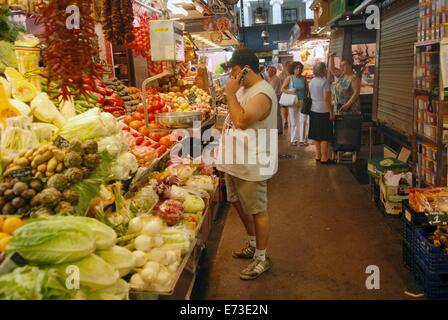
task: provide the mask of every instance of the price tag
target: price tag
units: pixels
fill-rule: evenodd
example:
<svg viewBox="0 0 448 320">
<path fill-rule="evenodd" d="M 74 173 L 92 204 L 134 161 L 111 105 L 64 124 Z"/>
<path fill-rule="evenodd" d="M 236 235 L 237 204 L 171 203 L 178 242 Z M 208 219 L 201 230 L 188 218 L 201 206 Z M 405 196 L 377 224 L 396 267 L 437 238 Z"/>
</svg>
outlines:
<svg viewBox="0 0 448 320">
<path fill-rule="evenodd" d="M 444 226 L 448 225 L 448 214 L 446 213 L 433 212 L 428 215 L 428 220 L 430 225 L 433 226 Z"/>
<path fill-rule="evenodd" d="M 64 138 L 60 136 L 59 136 L 55 139 L 54 144 L 54 145 L 60 149 L 64 149 L 69 147 L 70 146 L 70 142 Z"/>
<path fill-rule="evenodd" d="M 16 268 L 25 266 L 28 263 L 17 253 L 13 253 L 6 257 L 4 261 L 1 263 L 0 268 L 0 275 L 2 275 L 7 274 L 11 272 Z"/>
<path fill-rule="evenodd" d="M 32 168 L 30 167 L 23 167 L 25 168 L 15 169 L 17 170 L 12 170 L 9 175 L 13 178 L 15 179 L 32 178 Z"/>
<path fill-rule="evenodd" d="M 187 97 L 190 103 L 190 104 L 194 104 L 196 103 L 197 95 L 193 92 L 191 92 Z"/>
</svg>

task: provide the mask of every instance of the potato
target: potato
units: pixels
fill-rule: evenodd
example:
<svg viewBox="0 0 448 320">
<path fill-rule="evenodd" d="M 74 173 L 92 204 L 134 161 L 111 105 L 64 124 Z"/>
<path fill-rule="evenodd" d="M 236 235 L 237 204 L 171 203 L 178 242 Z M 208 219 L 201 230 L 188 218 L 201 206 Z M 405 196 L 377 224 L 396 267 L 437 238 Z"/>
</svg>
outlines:
<svg viewBox="0 0 448 320">
<path fill-rule="evenodd" d="M 61 162 L 57 164 L 55 171 L 56 173 L 60 173 L 64 170 L 64 166 L 62 162 Z"/>
<path fill-rule="evenodd" d="M 47 151 L 43 154 L 38 156 L 34 159 L 34 161 L 38 166 L 49 161 L 53 156 L 53 153 L 51 151 Z"/>
<path fill-rule="evenodd" d="M 37 168 L 38 171 L 42 173 L 45 173 L 47 170 L 47 164 L 40 164 Z"/>
<path fill-rule="evenodd" d="M 48 151 L 48 146 L 44 146 L 42 147 L 41 147 L 37 149 L 37 153 L 38 155 L 42 155 L 46 152 Z"/>
<path fill-rule="evenodd" d="M 30 159 L 35 151 L 35 149 L 32 149 L 30 150 L 25 153 L 25 157 L 29 159 Z"/>
<path fill-rule="evenodd" d="M 54 175 L 54 173 L 49 171 L 48 170 L 45 174 L 47 178 L 48 176 L 48 178 Z"/>
<path fill-rule="evenodd" d="M 49 172 L 53 172 L 55 171 L 58 164 L 58 162 L 56 158 L 55 157 L 51 158 L 48 162 L 47 167 L 47 171 Z"/>
<path fill-rule="evenodd" d="M 65 155 L 63 151 L 59 150 L 55 150 L 53 153 L 55 158 L 58 160 L 56 161 L 62 162 L 64 159 Z"/>
<path fill-rule="evenodd" d="M 26 167 L 30 165 L 29 160 L 27 158 L 23 157 L 16 159 L 15 164 L 16 164 L 22 167 Z"/>
</svg>

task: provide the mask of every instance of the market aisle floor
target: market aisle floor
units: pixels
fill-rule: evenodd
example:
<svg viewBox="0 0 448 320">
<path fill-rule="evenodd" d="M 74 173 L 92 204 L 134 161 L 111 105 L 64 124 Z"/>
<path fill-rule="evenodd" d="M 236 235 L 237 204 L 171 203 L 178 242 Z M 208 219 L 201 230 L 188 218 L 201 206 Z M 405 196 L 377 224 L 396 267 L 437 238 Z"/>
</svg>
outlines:
<svg viewBox="0 0 448 320">
<path fill-rule="evenodd" d="M 225 219 L 221 238 L 217 240 L 216 254 L 209 258 L 205 267 L 207 276 L 200 281 L 201 294 L 195 294 L 192 298 L 215 299 L 391 299 L 407 299 L 405 291 L 415 292 L 416 288 L 409 271 L 402 266 L 401 238 L 398 232 L 389 226 L 388 219 L 397 219 L 383 217 L 371 201 L 365 187 L 360 186 L 345 166 L 322 166 L 315 163 L 311 147 L 304 149 L 289 147 L 285 137 L 281 137 L 280 154 L 290 154 L 298 159 L 281 160 L 279 172 L 269 185 L 269 210 L 272 225 L 270 245 L 268 252 L 273 262 L 273 269 L 255 281 L 247 282 L 239 280 L 239 271 L 247 265 L 247 261 L 232 259 L 231 252 L 242 245 L 245 239 L 244 230 L 233 207 L 228 213 Z M 380 268 L 381 290 L 367 290 L 365 284 L 367 276 L 365 272 L 368 265 L 375 265 Z"/>
</svg>

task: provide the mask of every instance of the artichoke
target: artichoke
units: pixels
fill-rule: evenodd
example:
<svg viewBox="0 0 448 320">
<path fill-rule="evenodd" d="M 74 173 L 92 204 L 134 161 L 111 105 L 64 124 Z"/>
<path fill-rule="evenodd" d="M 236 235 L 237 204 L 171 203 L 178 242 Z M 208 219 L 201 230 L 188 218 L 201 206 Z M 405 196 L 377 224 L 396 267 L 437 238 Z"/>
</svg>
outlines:
<svg viewBox="0 0 448 320">
<path fill-rule="evenodd" d="M 82 165 L 82 158 L 81 154 L 73 151 L 71 151 L 67 153 L 64 159 L 64 164 L 66 168 L 69 168 L 78 167 Z"/>
<path fill-rule="evenodd" d="M 80 181 L 84 178 L 84 175 L 83 170 L 82 170 L 78 168 L 71 168 L 67 170 L 66 170 L 64 174 L 67 179 L 68 179 L 70 183 L 76 183 Z"/>
<path fill-rule="evenodd" d="M 67 189 L 69 182 L 69 181 L 64 174 L 56 174 L 49 178 L 49 179 L 47 182 L 47 186 L 50 188 L 54 188 L 60 191 Z"/>
<path fill-rule="evenodd" d="M 92 140 L 86 140 L 82 145 L 82 147 L 85 153 L 88 154 L 96 154 L 98 151 L 98 144 L 96 141 Z"/>
</svg>

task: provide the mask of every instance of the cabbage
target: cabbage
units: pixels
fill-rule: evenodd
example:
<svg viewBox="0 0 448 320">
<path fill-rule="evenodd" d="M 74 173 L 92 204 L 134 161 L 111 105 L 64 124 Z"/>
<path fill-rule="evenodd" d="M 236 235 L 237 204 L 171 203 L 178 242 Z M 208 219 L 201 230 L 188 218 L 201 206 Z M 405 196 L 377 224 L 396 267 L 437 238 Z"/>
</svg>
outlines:
<svg viewBox="0 0 448 320">
<path fill-rule="evenodd" d="M 36 136 L 39 141 L 39 142 L 52 141 L 55 135 L 55 134 L 59 129 L 55 126 L 51 124 L 43 123 L 31 123 L 32 129 Z"/>
<path fill-rule="evenodd" d="M 101 119 L 101 111 L 97 108 L 93 108 L 88 111 L 71 118 L 61 130 L 59 134 L 66 139 L 70 141 L 76 138 L 84 141 L 86 140 L 99 138 L 108 136 L 110 135 L 108 129 Z"/>
<path fill-rule="evenodd" d="M 131 270 L 135 267 L 136 259 L 132 253 L 132 252 L 125 248 L 119 246 L 115 246 L 111 249 L 107 250 L 102 250 L 97 252 L 98 256 L 102 258 L 116 269 L 119 271 L 120 277 L 122 277 L 130 273 Z"/>
<path fill-rule="evenodd" d="M 68 267 L 75 266 L 79 268 L 79 272 L 81 288 L 82 289 L 86 287 L 94 289 L 98 289 L 106 287 L 111 286 L 116 283 L 119 279 L 119 272 L 112 266 L 105 261 L 105 260 L 94 254 L 92 254 L 87 257 L 79 261 L 73 263 L 58 265 L 56 268 L 62 277 L 67 276 L 66 272 Z"/>
<path fill-rule="evenodd" d="M 42 270 L 37 267 L 27 266 L 16 269 L 10 273 L 0 276 L 0 300 L 40 300 L 63 299 L 67 298 L 70 293 L 66 288 L 64 284 L 64 278 L 60 277 L 55 269 Z"/>
<path fill-rule="evenodd" d="M 41 220 L 28 223 L 15 231 L 14 236 L 7 248 L 8 252 L 17 252 L 26 260 L 32 264 L 38 265 L 68 263 L 76 261 L 85 258 L 95 251 L 95 235 L 88 225 L 80 223 L 69 223 L 64 219 L 52 219 L 48 220 Z"/>
<path fill-rule="evenodd" d="M 199 197 L 195 196 L 190 196 L 190 195 L 186 197 L 184 203 L 183 203 L 185 211 L 185 212 L 192 213 L 196 213 L 204 210 L 205 208 L 205 204 L 203 199 Z"/>
<path fill-rule="evenodd" d="M 65 221 L 69 222 L 82 224 L 92 230 L 95 236 L 96 249 L 100 250 L 104 250 L 112 248 L 115 246 L 117 240 L 117 236 L 115 231 L 111 228 L 103 223 L 95 219 L 86 217 L 68 216 L 61 216 L 53 219 L 61 220 L 61 223 Z"/>
</svg>

